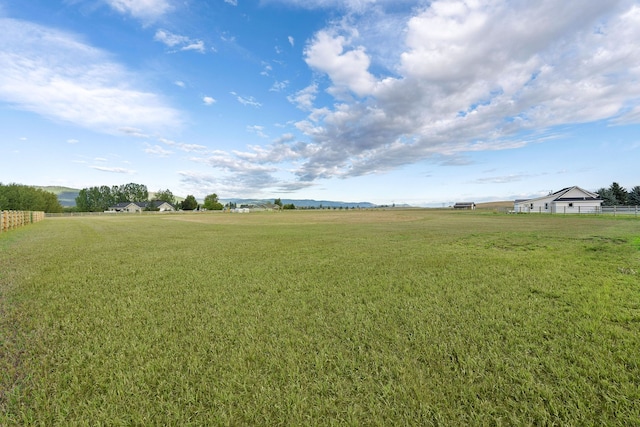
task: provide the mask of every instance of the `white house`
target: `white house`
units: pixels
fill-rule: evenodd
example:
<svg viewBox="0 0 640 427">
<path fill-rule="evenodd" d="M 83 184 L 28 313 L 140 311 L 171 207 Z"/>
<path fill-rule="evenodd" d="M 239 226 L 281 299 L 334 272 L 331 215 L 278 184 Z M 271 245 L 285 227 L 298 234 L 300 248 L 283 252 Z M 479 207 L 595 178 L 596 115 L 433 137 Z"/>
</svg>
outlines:
<svg viewBox="0 0 640 427">
<path fill-rule="evenodd" d="M 141 203 L 127 202 L 123 202 L 119 203 L 114 206 L 109 207 L 109 211 L 114 212 L 139 212 L 143 210 L 145 206 L 141 206 Z"/>
<path fill-rule="evenodd" d="M 601 206 L 603 201 L 597 193 L 590 192 L 579 187 L 572 186 L 550 194 L 546 196 L 531 199 L 519 200 L 514 201 L 514 211 L 518 213 L 573 213 L 577 214 L 582 213 L 592 213 L 601 212 Z"/>
<path fill-rule="evenodd" d="M 155 210 L 163 212 L 171 211 L 175 211 L 175 208 L 170 204 L 166 202 L 157 200 L 150 202 L 122 202 L 115 205 L 116 206 L 109 207 L 109 212 L 140 212 L 148 207 L 152 207 L 154 211 Z"/>
</svg>

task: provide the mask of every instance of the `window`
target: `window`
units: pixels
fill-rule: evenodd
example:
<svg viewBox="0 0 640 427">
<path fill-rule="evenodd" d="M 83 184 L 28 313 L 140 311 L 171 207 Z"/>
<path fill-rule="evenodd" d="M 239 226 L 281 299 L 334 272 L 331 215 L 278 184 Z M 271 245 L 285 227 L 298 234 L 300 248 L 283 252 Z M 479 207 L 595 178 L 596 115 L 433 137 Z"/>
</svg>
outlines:
<svg viewBox="0 0 640 427">
<path fill-rule="evenodd" d="M 548 210 L 548 203 L 545 203 L 545 210 Z"/>
<path fill-rule="evenodd" d="M 569 203 L 568 205 L 569 207 L 573 207 L 573 203 Z"/>
</svg>

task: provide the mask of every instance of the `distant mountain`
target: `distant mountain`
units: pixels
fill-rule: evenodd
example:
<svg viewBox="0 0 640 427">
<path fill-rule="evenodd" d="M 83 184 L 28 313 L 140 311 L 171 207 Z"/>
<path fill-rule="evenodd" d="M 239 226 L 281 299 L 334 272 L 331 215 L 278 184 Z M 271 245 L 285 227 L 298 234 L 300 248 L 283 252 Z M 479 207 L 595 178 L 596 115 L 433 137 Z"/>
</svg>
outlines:
<svg viewBox="0 0 640 427">
<path fill-rule="evenodd" d="M 282 205 L 291 204 L 297 207 L 304 208 L 322 208 L 320 207 L 329 208 L 373 208 L 379 206 L 369 202 L 344 202 L 323 200 L 303 199 L 281 199 Z M 249 199 L 234 198 L 230 199 L 225 199 L 220 202 L 224 204 L 229 203 L 235 203 L 238 207 L 242 205 L 257 205 L 272 204 L 275 199 Z"/>
<path fill-rule="evenodd" d="M 36 188 L 56 194 L 58 200 L 63 207 L 72 207 L 76 206 L 75 200 L 81 190 L 67 187 L 53 186 L 33 186 Z"/>
</svg>

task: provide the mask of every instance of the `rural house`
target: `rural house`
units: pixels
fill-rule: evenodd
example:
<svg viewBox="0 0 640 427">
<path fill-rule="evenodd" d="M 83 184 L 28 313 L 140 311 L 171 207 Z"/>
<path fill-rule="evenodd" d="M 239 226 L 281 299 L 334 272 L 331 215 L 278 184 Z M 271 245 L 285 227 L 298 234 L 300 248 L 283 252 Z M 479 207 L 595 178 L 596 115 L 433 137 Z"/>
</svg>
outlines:
<svg viewBox="0 0 640 427">
<path fill-rule="evenodd" d="M 551 193 L 546 196 L 530 199 L 516 200 L 514 203 L 514 211 L 517 213 L 596 213 L 601 211 L 601 207 L 603 200 L 595 193 L 583 189 L 577 186 L 573 186 Z"/>
<path fill-rule="evenodd" d="M 109 212 L 140 212 L 146 209 L 151 206 L 156 210 L 163 212 L 171 211 L 175 211 L 175 208 L 170 204 L 166 202 L 157 200 L 150 202 L 122 202 L 115 205 L 116 206 L 109 207 Z"/>
</svg>

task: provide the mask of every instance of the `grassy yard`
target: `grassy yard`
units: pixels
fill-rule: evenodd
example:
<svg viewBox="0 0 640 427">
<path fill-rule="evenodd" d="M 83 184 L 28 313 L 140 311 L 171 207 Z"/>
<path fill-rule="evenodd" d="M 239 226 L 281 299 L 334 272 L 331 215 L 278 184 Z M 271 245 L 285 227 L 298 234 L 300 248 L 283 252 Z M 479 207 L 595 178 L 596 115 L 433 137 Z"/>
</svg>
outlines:
<svg viewBox="0 0 640 427">
<path fill-rule="evenodd" d="M 500 214 L 425 210 L 352 211 L 292 211 L 283 213 L 144 215 L 56 218 L 0 235 L 0 425 L 42 424 L 139 425 L 640 425 L 640 221 L 622 218 Z"/>
</svg>

